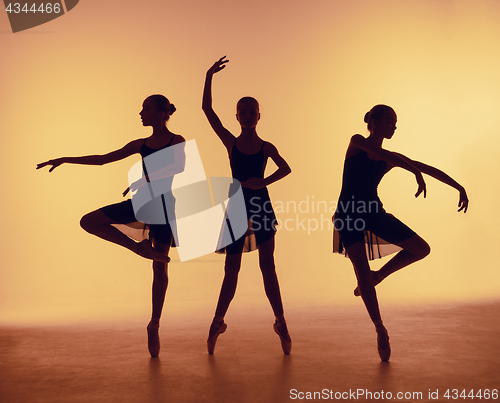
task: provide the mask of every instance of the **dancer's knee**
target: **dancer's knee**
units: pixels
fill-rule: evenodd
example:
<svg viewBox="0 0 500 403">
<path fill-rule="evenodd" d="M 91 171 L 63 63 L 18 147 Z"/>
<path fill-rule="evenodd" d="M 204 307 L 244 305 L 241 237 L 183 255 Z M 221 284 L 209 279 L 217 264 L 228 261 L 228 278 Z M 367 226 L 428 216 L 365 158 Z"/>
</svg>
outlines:
<svg viewBox="0 0 500 403">
<path fill-rule="evenodd" d="M 424 240 L 424 245 L 423 247 L 422 254 L 421 258 L 423 258 L 430 254 L 431 250 L 430 245 L 426 242 Z"/>
<path fill-rule="evenodd" d="M 157 261 L 153 261 L 153 270 L 155 275 L 166 276 L 167 274 L 167 270 L 168 264 L 163 262 Z"/>
<path fill-rule="evenodd" d="M 94 227 L 92 217 L 91 218 L 92 213 L 88 213 L 81 218 L 80 223 L 81 228 L 90 233 L 92 233 L 92 231 Z"/>
<path fill-rule="evenodd" d="M 428 255 L 429 255 L 431 250 L 430 246 L 426 241 L 419 237 L 419 241 L 415 243 L 414 249 L 411 253 L 419 260 L 424 258 Z"/>
<path fill-rule="evenodd" d="M 356 276 L 358 283 L 365 284 L 372 284 L 372 276 L 368 262 L 365 258 L 366 261 L 355 262 L 357 263 L 353 262 L 353 266 Z"/>
<path fill-rule="evenodd" d="M 431 249 L 428 243 L 424 239 L 417 235 L 414 236 L 407 240 L 403 241 L 400 245 L 403 249 L 403 250 L 412 255 L 415 261 L 422 259 L 429 254 Z"/>
<path fill-rule="evenodd" d="M 263 274 L 271 273 L 275 272 L 275 265 L 273 257 L 266 259 L 260 259 L 259 262 L 260 269 Z"/>
<path fill-rule="evenodd" d="M 226 256 L 224 268 L 225 274 L 229 274 L 238 275 L 239 271 L 240 271 L 242 255 L 240 254 L 228 254 Z"/>
<path fill-rule="evenodd" d="M 238 276 L 240 269 L 241 264 L 235 263 L 226 262 L 224 267 L 224 271 L 226 276 Z"/>
<path fill-rule="evenodd" d="M 369 271 L 364 271 L 364 270 L 360 272 L 358 270 L 357 275 L 357 277 L 358 285 L 364 286 L 363 285 L 373 284 L 371 272 L 368 270 Z"/>
</svg>

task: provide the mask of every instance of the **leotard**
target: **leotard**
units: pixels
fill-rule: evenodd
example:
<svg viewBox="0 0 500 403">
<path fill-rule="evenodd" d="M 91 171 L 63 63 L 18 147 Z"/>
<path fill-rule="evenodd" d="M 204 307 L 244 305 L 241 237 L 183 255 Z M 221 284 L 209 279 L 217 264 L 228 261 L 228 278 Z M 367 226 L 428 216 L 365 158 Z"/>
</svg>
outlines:
<svg viewBox="0 0 500 403">
<path fill-rule="evenodd" d="M 130 230 L 122 226 L 116 227 L 126 234 L 139 240 L 147 238 L 154 239 L 159 243 L 176 246 L 171 226 L 166 219 L 166 224 L 151 224 L 144 220 L 139 220 L 135 215 L 131 198 L 122 202 L 105 206 L 100 209 L 105 215 L 113 220 L 118 224 L 124 224 L 128 227 L 136 230 Z M 171 146 L 172 142 L 176 135 L 174 135 L 171 140 L 166 146 L 156 149 L 154 149 L 146 145 L 146 138 L 140 148 L 140 154 L 142 158 L 143 170 L 146 175 L 148 174 L 144 163 L 144 159 L 155 152 Z M 171 192 L 167 192 L 163 197 L 163 207 L 169 211 L 175 208 L 175 199 Z M 166 178 L 167 183 L 166 186 L 170 188 L 174 177 Z M 149 204 L 146 204 L 138 213 L 147 210 Z M 151 203 L 156 204 L 159 199 L 153 199 Z"/>
<path fill-rule="evenodd" d="M 275 235 L 277 221 L 268 192 L 267 187 L 255 190 L 250 188 L 242 187 L 243 194 L 249 225 L 247 232 L 235 242 L 218 251 L 230 254 L 235 254 L 252 251 Z M 241 182 L 253 178 L 263 179 L 268 157 L 264 153 L 263 149 L 266 142 L 264 142 L 261 148 L 257 153 L 251 154 L 242 153 L 238 148 L 235 141 L 229 157 L 233 177 Z"/>
<path fill-rule="evenodd" d="M 349 247 L 357 242 L 364 242 L 367 247 L 367 255 L 370 260 L 395 252 L 400 249 L 394 244 L 412 237 L 416 233 L 399 220 L 384 210 L 377 193 L 377 187 L 387 170 L 387 162 L 382 160 L 376 161 L 369 158 L 368 153 L 364 150 L 345 159 L 342 188 L 334 218 L 334 252 L 345 253 L 345 247 Z"/>
</svg>

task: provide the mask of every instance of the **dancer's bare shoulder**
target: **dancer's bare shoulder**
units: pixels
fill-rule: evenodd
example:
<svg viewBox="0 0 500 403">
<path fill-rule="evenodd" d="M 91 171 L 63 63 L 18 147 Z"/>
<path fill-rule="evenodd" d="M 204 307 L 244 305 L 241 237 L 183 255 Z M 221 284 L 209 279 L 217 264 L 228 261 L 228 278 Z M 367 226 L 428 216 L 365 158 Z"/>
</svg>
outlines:
<svg viewBox="0 0 500 403">
<path fill-rule="evenodd" d="M 346 159 L 359 153 L 365 151 L 370 159 L 376 161 L 385 160 L 384 155 L 387 151 L 381 147 L 372 143 L 366 138 L 360 134 L 356 134 L 351 137 L 351 139 L 346 155 Z"/>
<path fill-rule="evenodd" d="M 360 134 L 355 134 L 351 137 L 349 145 L 347 149 L 345 159 L 349 158 L 363 151 L 363 150 L 360 146 L 360 144 L 364 143 L 367 139 Z"/>
<path fill-rule="evenodd" d="M 172 141 L 172 145 L 174 145 L 182 143 L 186 141 L 184 137 L 181 135 L 176 134 L 173 140 Z"/>
<path fill-rule="evenodd" d="M 264 140 L 263 149 L 264 155 L 267 157 L 273 157 L 273 155 L 279 155 L 279 153 L 277 149 L 272 143 L 265 141 Z"/>
</svg>

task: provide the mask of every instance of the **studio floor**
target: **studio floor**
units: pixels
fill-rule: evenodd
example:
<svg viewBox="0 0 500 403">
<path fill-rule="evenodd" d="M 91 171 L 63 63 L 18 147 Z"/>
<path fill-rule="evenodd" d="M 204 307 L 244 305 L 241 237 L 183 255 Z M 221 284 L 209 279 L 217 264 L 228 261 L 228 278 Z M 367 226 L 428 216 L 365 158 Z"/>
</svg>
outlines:
<svg viewBox="0 0 500 403">
<path fill-rule="evenodd" d="M 393 400 L 405 402 L 495 401 L 493 394 L 485 400 L 484 390 L 500 389 L 500 302 L 427 306 L 390 307 L 383 310 L 384 321 L 389 331 L 392 349 L 391 361 L 385 364 L 379 360 L 376 348 L 376 335 L 362 307 L 311 307 L 288 310 L 288 323 L 293 342 L 292 354 L 286 356 L 282 353 L 278 337 L 273 331 L 269 308 L 235 312 L 226 318 L 228 330 L 219 337 L 214 356 L 206 354 L 207 319 L 177 316 L 164 318 L 160 330 L 162 347 L 159 358 L 150 358 L 147 349 L 145 323 L 129 322 L 48 326 L 0 326 L 0 403 L 146 402 L 277 402 L 323 400 L 346 400 L 369 401 Z M 482 399 L 469 397 L 472 389 L 475 396 L 481 390 Z"/>
</svg>

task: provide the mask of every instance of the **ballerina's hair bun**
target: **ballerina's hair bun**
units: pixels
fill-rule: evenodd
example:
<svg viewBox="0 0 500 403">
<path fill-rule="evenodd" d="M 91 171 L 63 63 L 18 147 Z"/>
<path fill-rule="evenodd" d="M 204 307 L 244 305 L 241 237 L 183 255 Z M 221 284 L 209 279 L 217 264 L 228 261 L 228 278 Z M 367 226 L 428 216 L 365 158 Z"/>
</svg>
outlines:
<svg viewBox="0 0 500 403">
<path fill-rule="evenodd" d="M 155 105 L 157 110 L 160 111 L 165 112 L 166 116 L 167 116 L 166 120 L 176 111 L 176 107 L 172 104 L 170 102 L 165 96 L 157 94 L 148 97 L 148 99 L 152 100 Z"/>
<path fill-rule="evenodd" d="M 379 105 L 374 106 L 370 111 L 365 114 L 364 118 L 364 122 L 367 123 L 368 130 L 371 132 L 372 129 L 371 120 L 375 119 L 376 120 L 380 120 L 386 113 L 390 112 L 395 113 L 393 109 L 389 106 L 383 104 L 379 104 Z"/>
</svg>

